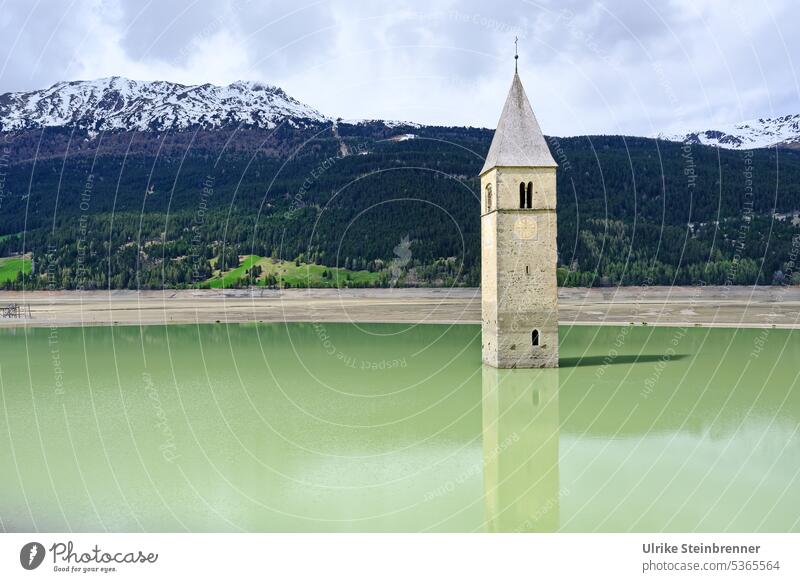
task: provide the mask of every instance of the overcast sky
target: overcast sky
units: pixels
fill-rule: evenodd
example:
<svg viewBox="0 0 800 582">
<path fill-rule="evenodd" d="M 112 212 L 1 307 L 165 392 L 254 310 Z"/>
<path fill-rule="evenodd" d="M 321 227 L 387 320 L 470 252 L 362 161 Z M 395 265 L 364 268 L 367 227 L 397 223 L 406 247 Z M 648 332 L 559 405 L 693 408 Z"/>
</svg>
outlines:
<svg viewBox="0 0 800 582">
<path fill-rule="evenodd" d="M 800 113 L 800 84 L 795 66 L 800 54 L 800 3 L 796 0 L 609 0 L 604 3 L 580 0 L 394 0 L 390 1 L 346 0 L 4 0 L 0 6 L 0 92 L 42 88 L 62 80 L 88 79 L 117 75 L 146 80 L 225 84 L 244 78 L 281 86 L 291 95 L 333 117 L 397 119 L 452 125 L 494 126 L 513 75 L 514 36 L 519 36 L 520 74 L 544 132 L 554 135 L 605 133 L 645 135 L 681 129 L 702 129 L 753 118 Z"/>
</svg>

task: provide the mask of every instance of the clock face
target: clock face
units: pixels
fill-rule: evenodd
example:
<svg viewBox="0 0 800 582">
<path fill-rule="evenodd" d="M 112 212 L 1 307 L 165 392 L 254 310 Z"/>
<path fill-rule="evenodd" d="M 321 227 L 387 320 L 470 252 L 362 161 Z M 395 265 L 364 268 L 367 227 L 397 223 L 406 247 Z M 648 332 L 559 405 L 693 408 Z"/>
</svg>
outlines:
<svg viewBox="0 0 800 582">
<path fill-rule="evenodd" d="M 523 216 L 516 219 L 513 229 L 515 237 L 521 240 L 534 240 L 537 234 L 536 221 L 532 216 Z"/>
</svg>

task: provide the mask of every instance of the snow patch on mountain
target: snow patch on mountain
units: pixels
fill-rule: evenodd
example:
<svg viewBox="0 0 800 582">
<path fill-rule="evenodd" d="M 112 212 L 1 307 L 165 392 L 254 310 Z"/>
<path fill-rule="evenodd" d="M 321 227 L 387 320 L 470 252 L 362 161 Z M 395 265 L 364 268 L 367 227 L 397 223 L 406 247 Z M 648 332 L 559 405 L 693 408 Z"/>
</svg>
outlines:
<svg viewBox="0 0 800 582">
<path fill-rule="evenodd" d="M 733 124 L 719 126 L 715 129 L 679 134 L 658 134 L 657 138 L 665 140 L 715 146 L 727 149 L 749 149 L 771 147 L 778 145 L 787 145 L 800 144 L 800 114 L 771 118 L 761 118 Z"/>
<path fill-rule="evenodd" d="M 39 91 L 0 94 L 0 130 L 5 131 L 47 127 L 75 127 L 93 132 L 119 130 L 159 131 L 184 129 L 198 127 L 206 129 L 241 125 L 270 129 L 285 121 L 296 127 L 330 120 L 316 110 L 289 96 L 280 88 L 253 82 L 239 81 L 226 86 L 207 84 L 190 86 L 160 81 L 150 82 L 130 80 L 122 77 L 112 77 L 88 81 L 61 82 Z"/>
<path fill-rule="evenodd" d="M 422 124 L 414 122 L 398 120 L 385 120 L 365 118 L 361 119 L 341 119 L 339 122 L 343 124 L 354 125 L 360 125 L 381 124 L 390 129 L 407 128 L 423 128 Z"/>
</svg>

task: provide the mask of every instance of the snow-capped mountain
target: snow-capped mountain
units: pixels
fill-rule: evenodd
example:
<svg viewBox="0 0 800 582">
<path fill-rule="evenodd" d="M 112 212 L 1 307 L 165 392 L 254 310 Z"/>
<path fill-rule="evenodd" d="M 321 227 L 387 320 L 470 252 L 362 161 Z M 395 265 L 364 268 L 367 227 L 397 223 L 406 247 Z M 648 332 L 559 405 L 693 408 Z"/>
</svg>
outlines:
<svg viewBox="0 0 800 582">
<path fill-rule="evenodd" d="M 777 145 L 794 146 L 800 145 L 800 114 L 771 118 L 762 118 L 733 124 L 718 126 L 714 129 L 681 134 L 658 134 L 659 139 L 715 146 L 728 149 L 748 149 L 770 147 Z"/>
<path fill-rule="evenodd" d="M 343 123 L 357 125 L 379 125 L 390 131 L 423 126 L 411 122 L 361 119 L 335 121 L 288 95 L 279 87 L 246 81 L 238 81 L 226 86 L 206 85 L 185 85 L 162 81 L 135 81 L 120 76 L 87 81 L 60 82 L 46 89 L 0 94 L 0 131 L 11 131 L 49 127 L 73 127 L 85 130 L 92 134 L 102 131 L 158 131 L 196 128 L 211 129 L 228 126 L 240 126 L 271 129 L 283 121 L 294 127 L 304 127 L 318 123 Z M 764 118 L 683 134 L 657 134 L 659 139 L 708 145 L 731 149 L 747 149 L 773 146 L 777 144 L 800 147 L 800 114 L 773 118 Z"/>
<path fill-rule="evenodd" d="M 280 88 L 252 82 L 239 81 L 224 87 L 208 84 L 187 86 L 163 81 L 149 82 L 130 80 L 119 76 L 89 81 L 60 82 L 47 89 L 28 92 L 8 93 L 0 95 L 0 131 L 7 131 L 46 127 L 75 127 L 93 132 L 116 130 L 173 130 L 200 127 L 207 129 L 240 124 L 268 129 L 287 119 L 291 125 L 301 126 L 330 120 L 316 110 L 290 97 Z"/>
</svg>

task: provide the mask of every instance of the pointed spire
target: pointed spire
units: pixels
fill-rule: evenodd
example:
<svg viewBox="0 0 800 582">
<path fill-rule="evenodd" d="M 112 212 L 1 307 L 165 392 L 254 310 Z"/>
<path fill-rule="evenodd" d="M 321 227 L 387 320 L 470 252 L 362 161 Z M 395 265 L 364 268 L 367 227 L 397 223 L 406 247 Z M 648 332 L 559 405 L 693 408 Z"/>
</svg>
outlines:
<svg viewBox="0 0 800 582">
<path fill-rule="evenodd" d="M 481 173 L 482 174 L 494 167 L 556 167 L 557 165 L 551 154 L 524 90 L 517 72 L 515 70 L 514 78 Z"/>
</svg>

